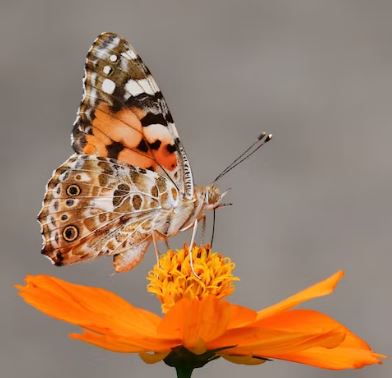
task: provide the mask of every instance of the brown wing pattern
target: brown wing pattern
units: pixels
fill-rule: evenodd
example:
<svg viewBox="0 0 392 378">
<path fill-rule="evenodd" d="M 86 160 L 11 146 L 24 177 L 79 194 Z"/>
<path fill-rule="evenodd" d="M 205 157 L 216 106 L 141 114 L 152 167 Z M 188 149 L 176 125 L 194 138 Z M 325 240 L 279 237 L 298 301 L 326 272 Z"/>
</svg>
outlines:
<svg viewBox="0 0 392 378">
<path fill-rule="evenodd" d="M 79 155 L 75 154 L 57 168 L 48 184 L 42 208 L 38 216 L 44 241 L 42 253 L 47 256 L 57 265 L 65 265 L 95 258 L 99 255 L 114 255 L 114 264 L 117 271 L 125 271 L 134 266 L 140 259 L 150 243 L 153 230 L 160 213 L 160 195 L 164 195 L 173 186 L 161 184 L 158 188 L 157 183 L 160 179 L 156 173 L 126 165 L 112 159 L 87 155 Z"/>
<path fill-rule="evenodd" d="M 124 39 L 113 33 L 102 33 L 94 42 L 87 55 L 85 68 L 84 87 L 84 93 L 72 134 L 72 144 L 75 151 L 81 154 L 89 154 L 116 159 L 125 163 L 159 172 L 168 175 L 182 193 L 191 198 L 193 194 L 193 178 L 187 157 L 179 139 L 173 120 L 165 100 L 150 72 L 133 48 Z"/>
</svg>

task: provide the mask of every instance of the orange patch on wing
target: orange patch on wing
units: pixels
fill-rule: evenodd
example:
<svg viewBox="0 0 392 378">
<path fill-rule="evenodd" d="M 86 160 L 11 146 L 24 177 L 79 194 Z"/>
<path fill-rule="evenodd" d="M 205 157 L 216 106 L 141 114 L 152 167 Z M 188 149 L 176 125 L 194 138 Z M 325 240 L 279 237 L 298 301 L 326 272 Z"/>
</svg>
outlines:
<svg viewBox="0 0 392 378">
<path fill-rule="evenodd" d="M 167 150 L 167 144 L 163 144 L 158 150 L 158 151 L 154 152 L 154 155 L 157 161 L 166 169 L 170 171 L 175 169 L 177 165 L 177 158 L 175 153 L 172 153 Z"/>
<path fill-rule="evenodd" d="M 136 107 L 125 108 L 115 113 L 112 112 L 107 104 L 102 104 L 98 105 L 95 111 L 95 117 L 92 123 L 92 135 L 86 135 L 87 144 L 82 151 L 87 154 L 96 154 L 104 157 L 108 156 L 107 146 L 114 142 L 119 142 L 125 147 L 118 155 L 118 160 L 143 168 L 147 168 L 155 170 L 157 166 L 157 162 L 170 172 L 177 167 L 177 158 L 176 154 L 168 151 L 167 146 L 175 143 L 166 126 L 160 125 L 154 125 L 142 127 L 140 120 L 145 116 L 145 110 Z M 144 152 L 136 149 L 143 138 L 146 142 L 153 143 L 157 140 L 161 140 L 161 147 L 157 150 Z"/>
<path fill-rule="evenodd" d="M 93 128 L 93 135 L 94 135 L 104 143 L 104 145 L 108 145 L 112 143 L 112 140 L 97 128 Z"/>
<path fill-rule="evenodd" d="M 86 138 L 87 143 L 83 149 L 83 152 L 87 154 L 96 154 L 103 157 L 107 156 L 107 151 L 105 143 L 98 137 L 94 135 L 87 135 Z"/>
<path fill-rule="evenodd" d="M 144 110 L 136 107 L 133 107 L 129 109 L 137 116 L 140 121 L 146 114 Z"/>
<path fill-rule="evenodd" d="M 88 143 L 83 149 L 83 153 L 88 154 L 95 154 L 96 150 L 96 147 L 92 144 Z"/>
<path fill-rule="evenodd" d="M 154 124 L 144 127 L 143 132 L 146 138 L 149 143 L 152 143 L 158 139 L 159 140 L 164 144 L 169 143 L 169 144 L 174 143 L 174 141 L 168 130 L 166 126 L 158 124 Z"/>
<path fill-rule="evenodd" d="M 92 123 L 93 127 L 97 129 L 113 141 L 122 143 L 126 147 L 133 148 L 137 146 L 142 139 L 143 135 L 141 122 L 136 115 L 131 109 L 127 108 L 115 113 L 111 112 L 107 104 L 100 104 L 95 111 L 95 118 Z"/>
<path fill-rule="evenodd" d="M 150 153 L 146 153 L 138 152 L 126 148 L 120 152 L 117 159 L 123 162 L 143 168 L 147 168 L 155 170 L 156 166 L 156 164 L 153 159 L 152 157 L 149 157 Z"/>
<path fill-rule="evenodd" d="M 175 153 L 171 152 L 170 153 L 166 146 L 173 144 L 174 141 L 168 130 L 166 126 L 157 124 L 155 125 L 151 125 L 144 128 L 144 132 L 145 136 L 149 143 L 153 143 L 157 140 L 161 140 L 161 144 L 158 150 L 154 151 L 153 152 L 155 159 L 166 169 L 170 171 L 175 169 L 177 165 L 177 157 Z"/>
</svg>

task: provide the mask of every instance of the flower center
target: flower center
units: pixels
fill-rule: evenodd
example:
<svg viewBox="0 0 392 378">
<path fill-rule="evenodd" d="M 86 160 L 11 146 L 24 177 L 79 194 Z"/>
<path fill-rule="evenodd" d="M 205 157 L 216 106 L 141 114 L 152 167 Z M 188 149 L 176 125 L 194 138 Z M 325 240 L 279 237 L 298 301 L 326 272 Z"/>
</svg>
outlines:
<svg viewBox="0 0 392 378">
<path fill-rule="evenodd" d="M 184 297 L 192 299 L 198 298 L 199 299 L 210 295 L 220 298 L 224 297 L 232 293 L 234 289 L 233 282 L 240 279 L 232 275 L 235 265 L 231 259 L 211 250 L 208 244 L 204 247 L 196 246 L 192 249 L 193 265 L 198 277 L 193 273 L 190 264 L 190 258 L 189 251 L 187 246 L 177 251 L 169 250 L 160 257 L 159 261 L 147 275 L 148 284 L 146 289 L 157 296 L 162 305 L 162 312 L 165 313 L 172 308 L 177 301 Z"/>
</svg>

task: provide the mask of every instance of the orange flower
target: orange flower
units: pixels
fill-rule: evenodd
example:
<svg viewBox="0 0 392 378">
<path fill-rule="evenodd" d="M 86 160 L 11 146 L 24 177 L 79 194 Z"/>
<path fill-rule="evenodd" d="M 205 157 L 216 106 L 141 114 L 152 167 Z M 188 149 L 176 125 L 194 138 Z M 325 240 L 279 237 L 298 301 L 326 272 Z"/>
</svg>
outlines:
<svg viewBox="0 0 392 378">
<path fill-rule="evenodd" d="M 255 311 L 229 302 L 222 298 L 233 290 L 231 284 L 237 278 L 232 276 L 234 265 L 230 260 L 206 248 L 195 247 L 193 254 L 195 268 L 200 278 L 196 278 L 190 270 L 188 251 L 183 249 L 176 253 L 169 251 L 149 275 L 149 290 L 157 295 L 166 313 L 161 317 L 143 309 L 134 306 L 107 290 L 73 284 L 51 276 L 39 275 L 26 277 L 26 286 L 17 286 L 24 300 L 39 310 L 53 317 L 80 326 L 84 331 L 80 334 L 71 334 L 71 337 L 116 352 L 137 353 L 148 363 L 164 360 L 169 366 L 188 366 L 190 371 L 220 356 L 234 363 L 259 364 L 271 359 L 281 359 L 328 369 L 351 369 L 379 363 L 384 356 L 373 352 L 365 342 L 341 324 L 326 315 L 313 310 L 293 308 L 308 300 L 330 294 L 343 276 L 343 272 L 338 272 L 326 279 L 276 304 L 259 311 Z"/>
</svg>

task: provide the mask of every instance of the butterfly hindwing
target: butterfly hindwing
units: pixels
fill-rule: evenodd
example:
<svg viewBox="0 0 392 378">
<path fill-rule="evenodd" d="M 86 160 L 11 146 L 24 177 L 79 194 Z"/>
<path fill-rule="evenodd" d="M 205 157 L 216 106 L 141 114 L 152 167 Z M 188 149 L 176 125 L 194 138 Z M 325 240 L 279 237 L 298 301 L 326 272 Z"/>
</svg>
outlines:
<svg viewBox="0 0 392 378">
<path fill-rule="evenodd" d="M 94 42 L 87 55 L 85 68 L 84 93 L 72 133 L 73 147 L 77 153 L 94 154 L 99 156 L 113 158 L 135 166 L 159 172 L 168 176 L 186 197 L 192 198 L 193 192 L 193 178 L 188 160 L 181 143 L 169 109 L 165 100 L 150 72 L 140 57 L 129 43 L 114 33 L 102 33 Z"/>
<path fill-rule="evenodd" d="M 151 233 L 155 223 L 163 217 L 160 211 L 160 197 L 165 194 L 171 183 L 166 183 L 166 179 L 153 172 L 120 163 L 112 159 L 96 157 L 91 155 L 74 155 L 55 171 L 48 185 L 42 209 L 38 217 L 41 225 L 44 242 L 42 253 L 49 257 L 57 266 L 94 258 L 101 254 L 113 255 L 116 270 L 123 271 L 134 265 L 133 258 L 140 260 L 151 239 Z M 117 256 L 129 250 L 134 250 L 121 258 Z M 156 185 L 164 179 L 165 185 Z"/>
<path fill-rule="evenodd" d="M 113 258 L 113 266 L 117 272 L 123 272 L 127 271 L 131 269 L 140 262 L 149 246 L 151 242 L 151 238 L 148 238 L 143 241 L 130 245 L 128 249 L 124 253 L 116 254 Z"/>
</svg>

